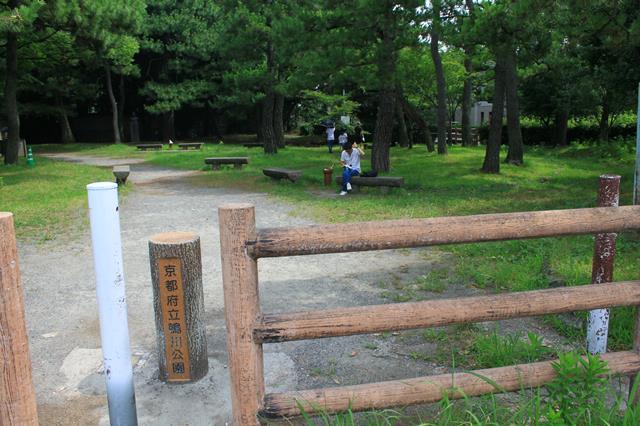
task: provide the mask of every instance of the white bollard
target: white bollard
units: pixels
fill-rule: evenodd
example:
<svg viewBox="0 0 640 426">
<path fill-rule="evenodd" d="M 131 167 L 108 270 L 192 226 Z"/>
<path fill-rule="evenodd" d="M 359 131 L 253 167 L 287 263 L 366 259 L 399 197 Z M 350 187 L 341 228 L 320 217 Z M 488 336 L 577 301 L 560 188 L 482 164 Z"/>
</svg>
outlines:
<svg viewBox="0 0 640 426">
<path fill-rule="evenodd" d="M 131 353 L 129 337 L 121 244 L 117 184 L 110 182 L 99 182 L 87 185 L 95 273 L 96 279 L 101 338 L 110 420 L 111 426 L 136 426 L 137 422 Z"/>
</svg>

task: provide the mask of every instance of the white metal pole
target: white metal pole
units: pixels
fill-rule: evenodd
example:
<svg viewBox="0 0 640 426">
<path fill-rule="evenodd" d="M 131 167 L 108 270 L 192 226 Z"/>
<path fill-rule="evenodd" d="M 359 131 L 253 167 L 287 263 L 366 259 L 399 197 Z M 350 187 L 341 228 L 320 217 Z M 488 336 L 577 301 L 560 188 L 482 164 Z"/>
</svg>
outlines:
<svg viewBox="0 0 640 426">
<path fill-rule="evenodd" d="M 634 179 L 633 204 L 636 205 L 640 204 L 640 83 L 638 86 L 638 102 L 637 115 L 636 138 L 636 157 Z"/>
<path fill-rule="evenodd" d="M 136 426 L 137 422 L 131 353 L 129 337 L 121 244 L 117 184 L 110 182 L 99 182 L 87 185 L 94 262 L 97 290 L 101 337 L 110 421 L 111 426 Z"/>
</svg>

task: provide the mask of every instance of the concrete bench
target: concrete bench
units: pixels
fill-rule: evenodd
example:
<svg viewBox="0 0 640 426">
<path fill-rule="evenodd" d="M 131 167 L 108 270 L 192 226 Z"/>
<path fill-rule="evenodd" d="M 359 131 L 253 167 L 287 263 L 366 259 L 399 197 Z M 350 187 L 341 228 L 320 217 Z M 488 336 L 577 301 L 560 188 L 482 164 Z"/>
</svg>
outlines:
<svg viewBox="0 0 640 426">
<path fill-rule="evenodd" d="M 357 192 L 361 186 L 377 187 L 381 188 L 382 192 L 388 192 L 390 187 L 399 187 L 403 186 L 404 182 L 404 177 L 392 177 L 388 176 L 378 177 L 369 177 L 353 176 L 351 179 L 352 191 Z M 336 177 L 336 182 L 338 185 L 342 185 L 342 176 Z"/>
<path fill-rule="evenodd" d="M 274 179 L 281 179 L 285 178 L 290 180 L 292 182 L 296 182 L 302 175 L 302 171 L 298 170 L 294 170 L 279 168 L 266 168 L 268 169 L 263 169 L 263 173 L 268 176 Z"/>
<path fill-rule="evenodd" d="M 233 164 L 235 168 L 239 169 L 244 164 L 248 164 L 248 157 L 214 157 L 210 158 L 207 158 L 204 160 L 205 164 L 212 165 L 213 170 L 220 170 L 220 165 L 225 164 Z"/>
<path fill-rule="evenodd" d="M 190 148 L 198 149 L 202 149 L 202 146 L 205 144 L 201 142 L 196 142 L 198 143 L 178 143 L 178 147 L 182 150 L 187 150 Z"/>
<path fill-rule="evenodd" d="M 113 166 L 112 171 L 112 172 L 116 178 L 116 182 L 118 185 L 122 185 L 126 184 L 126 181 L 130 173 L 130 166 L 128 165 L 121 165 L 119 166 Z"/>
<path fill-rule="evenodd" d="M 137 144 L 136 146 L 138 150 L 142 150 L 145 151 L 148 149 L 160 150 L 164 147 L 163 146 L 162 144 Z"/>
<path fill-rule="evenodd" d="M 257 142 L 253 143 L 246 143 L 245 142 L 244 147 L 249 148 L 259 147 L 263 148 L 265 146 L 261 143 Z"/>
</svg>

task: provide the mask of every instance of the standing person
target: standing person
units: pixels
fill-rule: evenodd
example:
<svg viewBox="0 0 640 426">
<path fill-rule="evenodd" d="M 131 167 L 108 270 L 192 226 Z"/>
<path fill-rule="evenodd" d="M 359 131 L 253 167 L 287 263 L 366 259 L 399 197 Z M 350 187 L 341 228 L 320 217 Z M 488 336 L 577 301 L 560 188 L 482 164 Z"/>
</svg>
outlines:
<svg viewBox="0 0 640 426">
<path fill-rule="evenodd" d="M 337 139 L 342 151 L 344 148 L 344 147 L 348 140 L 348 136 L 346 130 L 344 130 Z"/>
<path fill-rule="evenodd" d="M 329 123 L 326 129 L 327 141 L 327 145 L 329 153 L 332 153 L 332 150 L 335 138 L 335 126 L 333 123 Z"/>
<path fill-rule="evenodd" d="M 364 151 L 358 147 L 357 143 L 352 143 L 348 141 L 345 145 L 341 155 L 341 159 L 340 162 L 343 167 L 343 176 L 342 189 L 339 195 L 343 196 L 347 194 L 352 188 L 350 181 L 351 181 L 351 177 L 359 175 L 361 171 L 360 162 L 360 158 L 364 156 Z"/>
</svg>

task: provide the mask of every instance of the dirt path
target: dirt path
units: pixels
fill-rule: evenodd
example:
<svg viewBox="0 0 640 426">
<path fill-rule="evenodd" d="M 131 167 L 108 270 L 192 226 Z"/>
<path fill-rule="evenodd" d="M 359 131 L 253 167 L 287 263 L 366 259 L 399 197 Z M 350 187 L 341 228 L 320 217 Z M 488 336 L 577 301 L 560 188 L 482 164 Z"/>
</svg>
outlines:
<svg viewBox="0 0 640 426">
<path fill-rule="evenodd" d="M 191 186 L 182 179 L 193 173 L 159 168 L 124 160 L 99 159 L 72 155 L 56 155 L 57 159 L 104 166 L 131 164 L 131 180 L 136 186 L 122 204 L 120 210 L 131 341 L 135 357 L 136 398 L 140 424 L 188 425 L 224 425 L 229 419 L 230 409 L 218 233 L 217 206 L 231 202 L 254 203 L 259 228 L 311 223 L 291 215 L 292 207 L 261 194 Z M 41 412 L 41 424 L 107 424 L 104 379 L 101 373 L 101 351 L 89 230 L 84 228 L 80 238 L 61 238 L 42 244 L 20 244 L 20 252 L 35 380 Z M 150 235 L 171 230 L 193 230 L 201 236 L 210 370 L 208 376 L 194 385 L 168 386 L 157 380 L 157 362 L 147 245 Z M 259 267 L 264 312 L 379 303 L 381 290 L 376 284 L 391 280 L 393 271 L 401 269 L 406 276 L 422 274 L 431 264 L 422 251 L 402 251 L 300 257 L 261 261 Z M 379 354 L 366 355 L 362 345 L 366 336 L 313 342 L 299 342 L 265 346 L 266 379 L 269 389 L 292 389 L 327 384 L 364 382 L 428 372 L 424 363 L 410 367 L 402 355 L 387 359 Z"/>
</svg>

